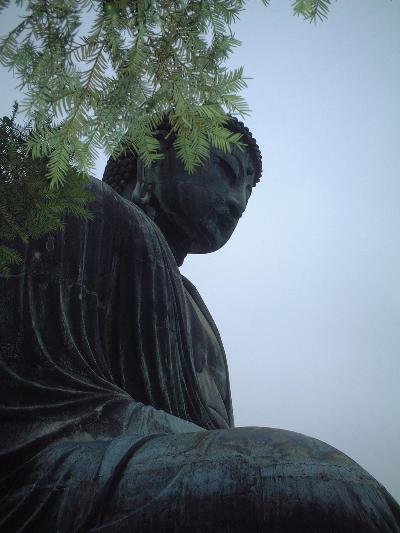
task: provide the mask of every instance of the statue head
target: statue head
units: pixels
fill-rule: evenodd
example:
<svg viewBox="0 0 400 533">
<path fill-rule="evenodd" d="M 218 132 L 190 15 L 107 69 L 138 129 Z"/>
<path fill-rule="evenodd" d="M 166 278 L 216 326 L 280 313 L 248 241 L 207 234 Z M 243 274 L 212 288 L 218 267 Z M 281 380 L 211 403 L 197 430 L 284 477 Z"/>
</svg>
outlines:
<svg viewBox="0 0 400 533">
<path fill-rule="evenodd" d="M 156 133 L 161 143 L 164 157 L 147 168 L 133 153 L 125 153 L 115 160 L 110 159 L 107 164 L 103 179 L 125 198 L 139 205 L 153 219 L 163 232 L 175 254 L 179 264 L 187 253 L 208 253 L 219 249 L 228 241 L 245 209 L 253 188 L 261 177 L 261 153 L 249 130 L 240 122 L 232 118 L 228 125 L 232 131 L 242 133 L 243 148 L 234 147 L 231 153 L 225 153 L 217 149 L 211 149 L 209 158 L 193 172 L 189 173 L 175 153 L 171 140 L 167 139 L 168 130 L 161 127 Z"/>
</svg>

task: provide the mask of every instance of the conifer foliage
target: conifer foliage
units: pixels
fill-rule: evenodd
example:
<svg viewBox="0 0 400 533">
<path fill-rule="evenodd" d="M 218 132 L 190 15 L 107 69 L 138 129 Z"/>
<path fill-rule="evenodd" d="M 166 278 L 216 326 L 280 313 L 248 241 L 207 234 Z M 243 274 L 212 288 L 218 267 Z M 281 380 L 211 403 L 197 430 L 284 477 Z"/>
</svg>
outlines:
<svg viewBox="0 0 400 533">
<path fill-rule="evenodd" d="M 98 149 L 104 149 L 109 155 L 118 153 L 123 145 L 129 144 L 148 165 L 157 157 L 158 143 L 151 134 L 167 112 L 176 137 L 176 151 L 190 171 L 208 155 L 209 145 L 227 149 L 240 138 L 223 127 L 225 119 L 224 112 L 244 116 L 249 109 L 239 93 L 245 86 L 242 67 L 231 71 L 222 65 L 233 49 L 240 44 L 231 32 L 231 26 L 244 7 L 245 0 L 102 0 L 45 0 L 21 2 L 28 9 L 20 24 L 1 41 L 0 56 L 3 65 L 12 69 L 21 82 L 26 95 L 23 108 L 36 128 L 29 141 L 29 149 L 33 157 L 45 156 L 49 158 L 48 175 L 52 187 L 64 183 L 69 161 L 85 172 L 93 167 Z M 85 35 L 81 23 L 87 24 L 91 20 L 91 27 Z"/>
<path fill-rule="evenodd" d="M 27 243 L 29 239 L 35 239 L 63 227 L 62 216 L 66 214 L 71 214 L 86 219 L 91 218 L 91 212 L 84 207 L 91 197 L 83 187 L 86 177 L 72 168 L 68 168 L 68 181 L 63 187 L 55 188 L 50 188 L 46 179 L 47 159 L 43 157 L 34 159 L 26 155 L 25 144 L 31 132 L 29 126 L 21 127 L 15 123 L 16 105 L 12 116 L 0 118 L 0 275 L 8 275 L 12 265 L 20 263 L 22 258 L 15 248 L 15 242 Z"/>
<path fill-rule="evenodd" d="M 157 157 L 157 142 L 151 134 L 166 113 L 170 114 L 170 121 L 176 137 L 176 150 L 188 169 L 192 170 L 207 156 L 210 145 L 227 150 L 240 139 L 223 127 L 226 119 L 225 112 L 242 116 L 247 114 L 249 108 L 239 93 L 246 86 L 242 67 L 231 71 L 223 65 L 234 48 L 240 44 L 232 32 L 232 26 L 245 6 L 246 0 L 32 0 L 28 1 L 18 0 L 18 4 L 27 9 L 20 23 L 0 42 L 0 60 L 3 65 L 12 69 L 27 95 L 22 107 L 35 127 L 35 134 L 30 137 L 29 148 L 33 157 L 45 156 L 49 158 L 48 175 L 52 186 L 63 184 L 69 163 L 74 163 L 79 170 L 87 171 L 93 168 L 98 149 L 105 149 L 107 154 L 117 154 L 127 142 L 148 165 Z M 330 0 L 294 0 L 294 11 L 310 19 L 326 16 Z M 0 0 L 0 9 L 6 8 L 12 2 Z M 91 25 L 85 34 L 81 27 L 90 21 Z"/>
<path fill-rule="evenodd" d="M 296 15 L 300 15 L 310 22 L 315 22 L 319 19 L 321 21 L 328 16 L 329 9 L 331 4 L 331 0 L 295 0 L 293 3 L 293 10 Z"/>
</svg>

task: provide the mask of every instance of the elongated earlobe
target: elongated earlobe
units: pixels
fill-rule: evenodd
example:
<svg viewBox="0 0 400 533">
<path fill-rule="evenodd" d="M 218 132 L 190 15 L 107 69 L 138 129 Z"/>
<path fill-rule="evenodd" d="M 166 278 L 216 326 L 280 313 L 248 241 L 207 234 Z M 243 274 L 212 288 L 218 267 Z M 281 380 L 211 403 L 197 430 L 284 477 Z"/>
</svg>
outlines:
<svg viewBox="0 0 400 533">
<path fill-rule="evenodd" d="M 154 186 L 153 179 L 153 174 L 154 168 L 145 166 L 142 161 L 138 160 L 137 165 L 137 180 L 136 185 L 132 192 L 131 201 L 140 207 L 149 216 L 153 219 L 155 219 L 157 214 L 153 204 L 153 190 Z"/>
<path fill-rule="evenodd" d="M 152 194 L 152 183 L 137 182 L 136 186 L 132 192 L 131 201 L 143 209 L 149 206 Z"/>
</svg>

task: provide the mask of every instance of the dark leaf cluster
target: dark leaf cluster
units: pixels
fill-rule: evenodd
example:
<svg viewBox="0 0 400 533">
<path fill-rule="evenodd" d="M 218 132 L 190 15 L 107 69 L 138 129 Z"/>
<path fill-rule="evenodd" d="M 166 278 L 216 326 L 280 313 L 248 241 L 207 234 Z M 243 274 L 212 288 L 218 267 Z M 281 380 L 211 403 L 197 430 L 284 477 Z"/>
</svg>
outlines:
<svg viewBox="0 0 400 533">
<path fill-rule="evenodd" d="M 90 211 L 84 206 L 90 200 L 90 196 L 84 187 L 87 178 L 72 168 L 68 168 L 68 179 L 63 187 L 55 188 L 50 188 L 46 177 L 48 160 L 43 157 L 34 159 L 26 154 L 26 141 L 33 132 L 29 126 L 22 127 L 15 123 L 15 110 L 12 116 L 0 118 L 0 275 L 8 275 L 11 265 L 20 263 L 22 258 L 16 249 L 19 243 L 27 243 L 30 239 L 34 239 L 63 228 L 62 217 L 67 214 L 75 215 L 86 219 L 91 217 Z"/>
</svg>

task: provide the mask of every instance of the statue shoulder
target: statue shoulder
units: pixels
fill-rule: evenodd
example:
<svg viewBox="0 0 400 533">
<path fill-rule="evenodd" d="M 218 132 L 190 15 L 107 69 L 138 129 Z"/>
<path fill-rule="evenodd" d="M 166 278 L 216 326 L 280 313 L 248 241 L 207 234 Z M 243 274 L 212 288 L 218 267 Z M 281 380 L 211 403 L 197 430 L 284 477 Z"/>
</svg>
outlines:
<svg viewBox="0 0 400 533">
<path fill-rule="evenodd" d="M 94 218 L 101 221 L 108 226 L 117 229 L 124 229 L 127 233 L 132 226 L 138 231 L 144 231 L 148 233 L 155 233 L 159 232 L 157 227 L 141 208 L 121 196 L 108 185 L 104 182 L 95 178 L 90 178 L 86 186 L 92 197 L 92 201 L 88 207 L 92 211 Z"/>
<path fill-rule="evenodd" d="M 101 234 L 107 235 L 111 242 L 123 240 L 131 245 L 124 247 L 124 255 L 133 254 L 136 258 L 140 257 L 146 262 L 159 263 L 179 272 L 168 244 L 164 236 L 158 227 L 140 207 L 122 197 L 107 184 L 95 178 L 90 178 L 87 187 L 93 198 L 92 203 L 88 206 L 94 216 L 92 223 L 95 228 L 96 235 Z"/>
<path fill-rule="evenodd" d="M 139 207 L 122 197 L 107 184 L 103 181 L 96 178 L 90 177 L 86 186 L 87 190 L 91 193 L 93 199 L 90 207 L 95 213 L 102 209 L 107 209 L 113 212 L 120 212 L 122 216 L 128 214 L 136 218 L 137 217 L 142 218 L 147 217 Z"/>
</svg>

